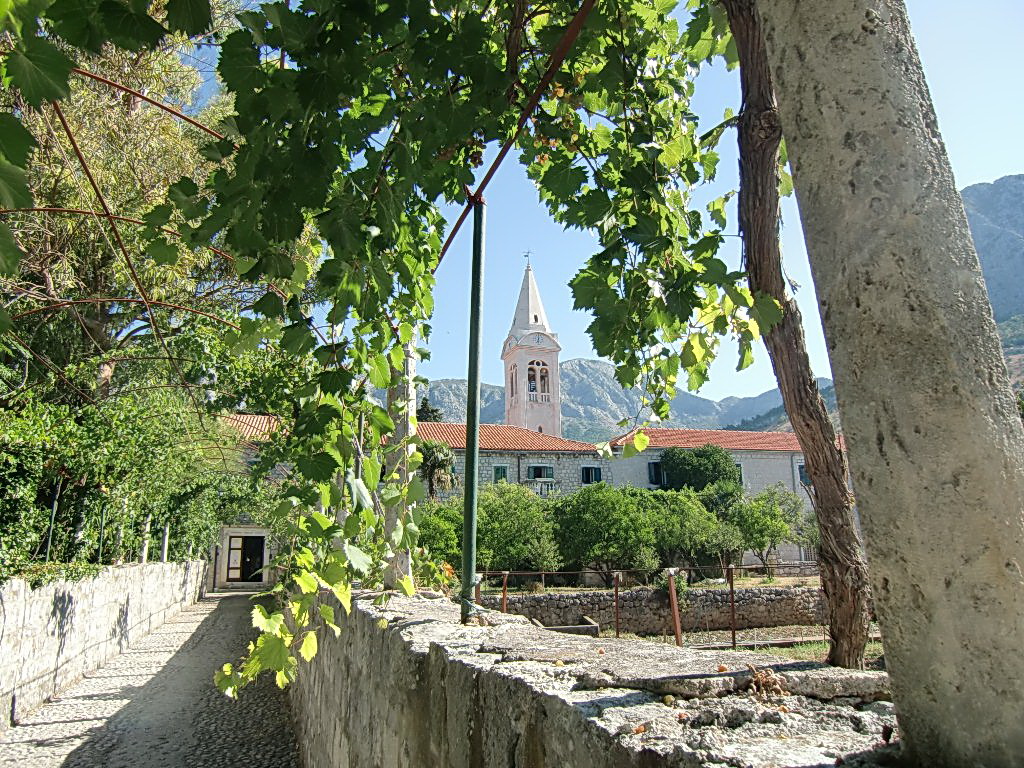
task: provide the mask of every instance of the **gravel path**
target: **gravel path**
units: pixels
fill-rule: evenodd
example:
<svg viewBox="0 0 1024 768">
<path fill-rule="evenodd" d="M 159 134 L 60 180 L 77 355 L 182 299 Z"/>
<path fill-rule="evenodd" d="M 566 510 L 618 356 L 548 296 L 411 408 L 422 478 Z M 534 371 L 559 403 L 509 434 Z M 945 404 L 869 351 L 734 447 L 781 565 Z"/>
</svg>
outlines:
<svg viewBox="0 0 1024 768">
<path fill-rule="evenodd" d="M 86 768 L 232 768 L 297 768 L 301 765 L 285 693 L 277 689 L 269 676 L 241 692 L 238 702 L 227 699 L 212 685 L 213 673 L 219 666 L 240 656 L 253 633 L 249 615 L 252 605 L 247 595 L 210 595 L 187 609 L 30 716 L 0 737 L 0 766 Z"/>
</svg>

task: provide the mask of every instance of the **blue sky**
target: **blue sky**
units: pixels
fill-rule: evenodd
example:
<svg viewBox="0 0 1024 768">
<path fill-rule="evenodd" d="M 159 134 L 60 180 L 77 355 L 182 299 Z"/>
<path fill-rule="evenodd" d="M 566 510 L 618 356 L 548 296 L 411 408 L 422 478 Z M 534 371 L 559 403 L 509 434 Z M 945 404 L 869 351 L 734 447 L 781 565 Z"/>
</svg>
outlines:
<svg viewBox="0 0 1024 768">
<path fill-rule="evenodd" d="M 1020 33 L 1024 28 L 1024 4 L 1019 0 L 978 0 L 966 5 L 960 0 L 907 0 L 911 22 L 959 188 L 1024 171 L 1024 89 L 1021 85 Z M 488 188 L 487 257 L 485 276 L 482 381 L 500 384 L 503 378 L 499 352 L 510 324 L 525 262 L 522 254 L 529 249 L 548 318 L 563 347 L 561 360 L 596 357 L 585 330 L 590 321 L 588 314 L 573 311 L 568 282 L 595 248 L 590 235 L 566 230 L 551 222 L 513 152 Z M 432 358 L 420 364 L 420 373 L 428 378 L 466 378 L 470 227 L 464 227 L 437 274 L 436 306 L 429 345 Z M 817 375 L 829 376 L 829 367 L 795 203 L 791 198 L 784 200 L 782 242 L 786 273 L 800 286 L 797 295 L 803 316 L 813 366 Z M 756 394 L 776 386 L 767 354 L 761 345 L 755 351 L 755 364 L 737 374 L 735 349 L 724 345 L 720 359 L 713 368 L 711 379 L 698 394 L 715 399 Z M 702 74 L 693 108 L 711 124 L 717 123 L 726 107 L 739 108 L 738 75 L 717 67 Z M 736 186 L 735 135 L 723 138 L 717 195 Z M 733 237 L 725 259 L 738 267 L 740 251 Z M 727 232 L 736 233 L 734 209 Z"/>
</svg>

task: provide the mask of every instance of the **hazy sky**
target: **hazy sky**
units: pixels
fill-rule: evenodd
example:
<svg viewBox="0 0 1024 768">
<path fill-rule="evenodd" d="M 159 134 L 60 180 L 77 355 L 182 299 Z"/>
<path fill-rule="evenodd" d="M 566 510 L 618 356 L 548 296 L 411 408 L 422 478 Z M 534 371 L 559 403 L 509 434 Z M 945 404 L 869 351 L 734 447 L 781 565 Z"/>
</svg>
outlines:
<svg viewBox="0 0 1024 768">
<path fill-rule="evenodd" d="M 907 0 L 913 29 L 959 188 L 1024 171 L 1024 92 L 1020 34 L 1024 27 L 1023 0 Z M 486 272 L 484 293 L 483 382 L 500 384 L 504 378 L 499 353 L 510 324 L 524 266 L 523 252 L 529 250 L 549 321 L 562 346 L 561 360 L 596 357 L 585 330 L 590 321 L 588 314 L 573 311 L 568 282 L 595 249 L 590 235 L 565 231 L 551 221 L 512 152 L 488 189 Z M 439 270 L 433 330 L 429 345 L 433 359 L 420 365 L 420 374 L 432 379 L 466 377 L 471 226 L 464 227 Z M 802 311 L 813 368 L 818 375 L 831 375 L 795 203 L 791 198 L 784 200 L 782 244 L 787 275 L 800 286 L 797 296 Z M 765 348 L 757 347 L 753 366 L 737 374 L 735 348 L 725 346 L 701 395 L 717 399 L 732 395 L 753 395 L 776 386 Z M 719 67 L 702 74 L 693 108 L 711 125 L 719 121 L 725 107 L 739 108 L 738 76 Z M 723 138 L 717 195 L 737 184 L 735 134 Z M 729 238 L 724 256 L 731 266 L 739 266 L 737 239 Z M 735 210 L 731 210 L 729 233 L 736 233 Z"/>
</svg>

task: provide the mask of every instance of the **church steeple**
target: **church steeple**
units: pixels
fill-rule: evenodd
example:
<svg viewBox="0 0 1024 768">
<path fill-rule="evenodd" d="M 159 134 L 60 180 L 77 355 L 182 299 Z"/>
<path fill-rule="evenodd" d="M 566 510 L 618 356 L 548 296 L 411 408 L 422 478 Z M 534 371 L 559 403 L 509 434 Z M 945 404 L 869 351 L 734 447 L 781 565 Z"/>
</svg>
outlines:
<svg viewBox="0 0 1024 768">
<path fill-rule="evenodd" d="M 505 369 L 505 423 L 561 437 L 559 363 L 560 348 L 556 335 L 550 329 L 532 269 L 528 262 L 523 278 L 509 334 L 501 351 Z"/>
<path fill-rule="evenodd" d="M 519 335 L 531 331 L 539 331 L 550 333 L 548 323 L 537 285 L 533 273 L 532 267 L 528 263 L 525 270 L 510 330 L 510 334 Z"/>
</svg>

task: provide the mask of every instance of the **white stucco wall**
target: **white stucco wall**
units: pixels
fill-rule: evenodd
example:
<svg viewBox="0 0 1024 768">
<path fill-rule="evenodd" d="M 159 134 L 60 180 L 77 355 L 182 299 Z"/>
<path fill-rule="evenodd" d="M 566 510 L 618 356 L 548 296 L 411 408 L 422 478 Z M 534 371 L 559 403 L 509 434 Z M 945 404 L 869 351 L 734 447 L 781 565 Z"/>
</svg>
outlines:
<svg viewBox="0 0 1024 768">
<path fill-rule="evenodd" d="M 786 489 L 798 493 L 810 508 L 810 497 L 799 481 L 799 467 L 803 462 L 802 453 L 785 451 L 729 451 L 742 469 L 743 488 L 749 493 L 756 493 L 774 484 L 782 483 Z M 648 463 L 660 461 L 664 449 L 650 448 L 639 455 L 627 458 L 617 457 L 612 461 L 616 485 L 656 489 L 658 485 L 651 485 L 648 480 Z"/>
</svg>

